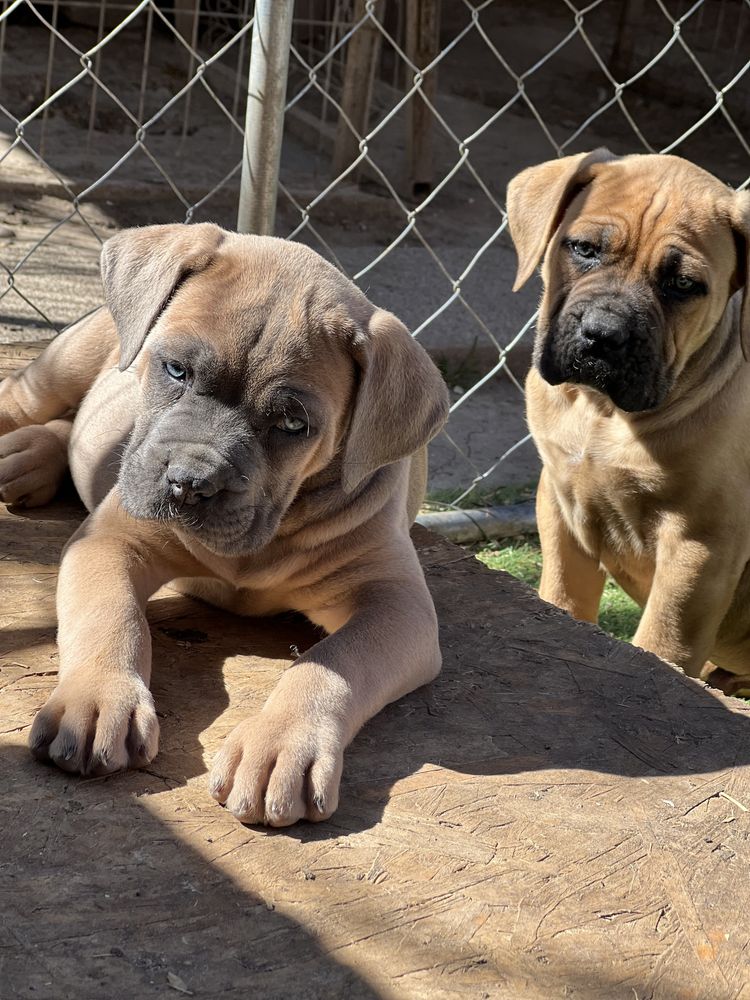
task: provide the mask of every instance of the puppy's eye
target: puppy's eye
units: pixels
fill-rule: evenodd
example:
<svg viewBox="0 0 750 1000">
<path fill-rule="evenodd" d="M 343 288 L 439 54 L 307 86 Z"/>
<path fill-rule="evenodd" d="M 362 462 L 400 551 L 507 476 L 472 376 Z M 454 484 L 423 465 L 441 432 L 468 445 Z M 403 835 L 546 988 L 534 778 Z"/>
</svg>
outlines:
<svg viewBox="0 0 750 1000">
<path fill-rule="evenodd" d="M 680 301 L 707 294 L 707 286 L 700 281 L 691 278 L 686 275 L 680 274 L 675 274 L 664 279 L 662 285 L 663 294 L 667 297 Z"/>
<path fill-rule="evenodd" d="M 598 247 L 589 241 L 581 240 L 572 240 L 569 245 L 574 253 L 579 257 L 587 260 L 596 258 L 599 253 Z"/>
<path fill-rule="evenodd" d="M 164 368 L 172 379 L 183 383 L 187 377 L 187 369 L 183 365 L 176 361 L 168 361 L 164 363 Z"/>
<path fill-rule="evenodd" d="M 286 433 L 295 435 L 300 433 L 308 428 L 307 422 L 303 419 L 285 414 L 276 424 L 278 428 Z"/>
<path fill-rule="evenodd" d="M 669 284 L 678 291 L 683 292 L 688 292 L 695 288 L 697 283 L 695 281 L 684 275 L 677 275 L 670 280 Z"/>
</svg>

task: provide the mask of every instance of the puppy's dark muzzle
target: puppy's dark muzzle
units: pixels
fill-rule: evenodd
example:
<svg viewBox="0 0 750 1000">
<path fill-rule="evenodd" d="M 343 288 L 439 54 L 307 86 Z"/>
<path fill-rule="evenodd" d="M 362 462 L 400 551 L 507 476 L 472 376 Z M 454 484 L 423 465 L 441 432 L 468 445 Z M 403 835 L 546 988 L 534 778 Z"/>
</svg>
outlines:
<svg viewBox="0 0 750 1000">
<path fill-rule="evenodd" d="M 616 406 L 629 413 L 652 409 L 662 403 L 671 383 L 661 354 L 663 323 L 651 294 L 639 288 L 608 288 L 605 293 L 593 295 L 585 301 L 567 302 L 552 319 L 537 344 L 536 363 L 542 377 L 552 386 L 566 382 L 588 386 L 609 397 Z"/>
</svg>

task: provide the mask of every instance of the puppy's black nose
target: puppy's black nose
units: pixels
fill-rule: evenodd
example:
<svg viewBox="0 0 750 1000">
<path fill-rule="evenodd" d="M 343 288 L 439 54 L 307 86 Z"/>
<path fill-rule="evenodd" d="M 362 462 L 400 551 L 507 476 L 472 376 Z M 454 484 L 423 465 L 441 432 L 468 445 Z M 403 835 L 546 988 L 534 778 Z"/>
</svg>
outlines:
<svg viewBox="0 0 750 1000">
<path fill-rule="evenodd" d="M 601 308 L 592 308 L 585 311 L 580 321 L 579 330 L 580 334 L 594 352 L 613 352 L 621 350 L 625 345 L 630 335 L 629 325 L 625 318 L 607 309 Z"/>
<path fill-rule="evenodd" d="M 220 486 L 211 479 L 193 476 L 183 470 L 170 468 L 167 473 L 168 484 L 173 497 L 179 506 L 186 505 L 193 505 L 216 494 L 220 491 Z"/>
</svg>

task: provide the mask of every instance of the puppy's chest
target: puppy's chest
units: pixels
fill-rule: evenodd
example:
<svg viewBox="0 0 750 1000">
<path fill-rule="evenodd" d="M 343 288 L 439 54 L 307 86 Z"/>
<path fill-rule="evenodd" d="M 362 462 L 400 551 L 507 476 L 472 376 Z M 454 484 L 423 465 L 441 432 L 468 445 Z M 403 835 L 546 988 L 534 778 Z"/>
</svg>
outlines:
<svg viewBox="0 0 750 1000">
<path fill-rule="evenodd" d="M 586 434 L 579 430 L 567 436 L 561 435 L 549 451 L 549 461 L 545 456 L 545 462 L 567 525 L 584 549 L 600 560 L 612 557 L 623 563 L 652 561 L 656 548 L 657 534 L 663 511 L 662 494 L 664 486 L 663 477 L 639 446 L 626 444 L 599 434 Z"/>
</svg>

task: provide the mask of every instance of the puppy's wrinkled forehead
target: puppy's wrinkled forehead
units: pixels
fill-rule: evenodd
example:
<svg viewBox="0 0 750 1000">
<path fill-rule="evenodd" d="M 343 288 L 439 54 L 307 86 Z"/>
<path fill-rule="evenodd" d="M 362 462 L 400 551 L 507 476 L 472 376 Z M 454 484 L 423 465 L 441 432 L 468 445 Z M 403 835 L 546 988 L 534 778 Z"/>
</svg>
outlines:
<svg viewBox="0 0 750 1000">
<path fill-rule="evenodd" d="M 210 267 L 190 277 L 176 293 L 160 323 L 161 332 L 176 342 L 197 339 L 236 375 L 252 380 L 298 372 L 312 365 L 324 376 L 326 357 L 345 356 L 344 333 L 357 322 L 364 322 L 371 305 L 337 270 L 303 246 L 268 240 L 264 253 L 248 253 L 248 243 L 256 238 L 234 235 L 226 240 Z"/>
<path fill-rule="evenodd" d="M 613 252 L 629 253 L 654 266 L 669 246 L 688 252 L 694 250 L 710 260 L 717 252 L 722 253 L 732 251 L 733 241 L 728 224 L 730 192 L 718 179 L 690 163 L 675 157 L 636 156 L 597 165 L 593 181 L 574 198 L 564 220 L 566 226 L 579 239 L 597 238 L 603 240 Z"/>
</svg>

